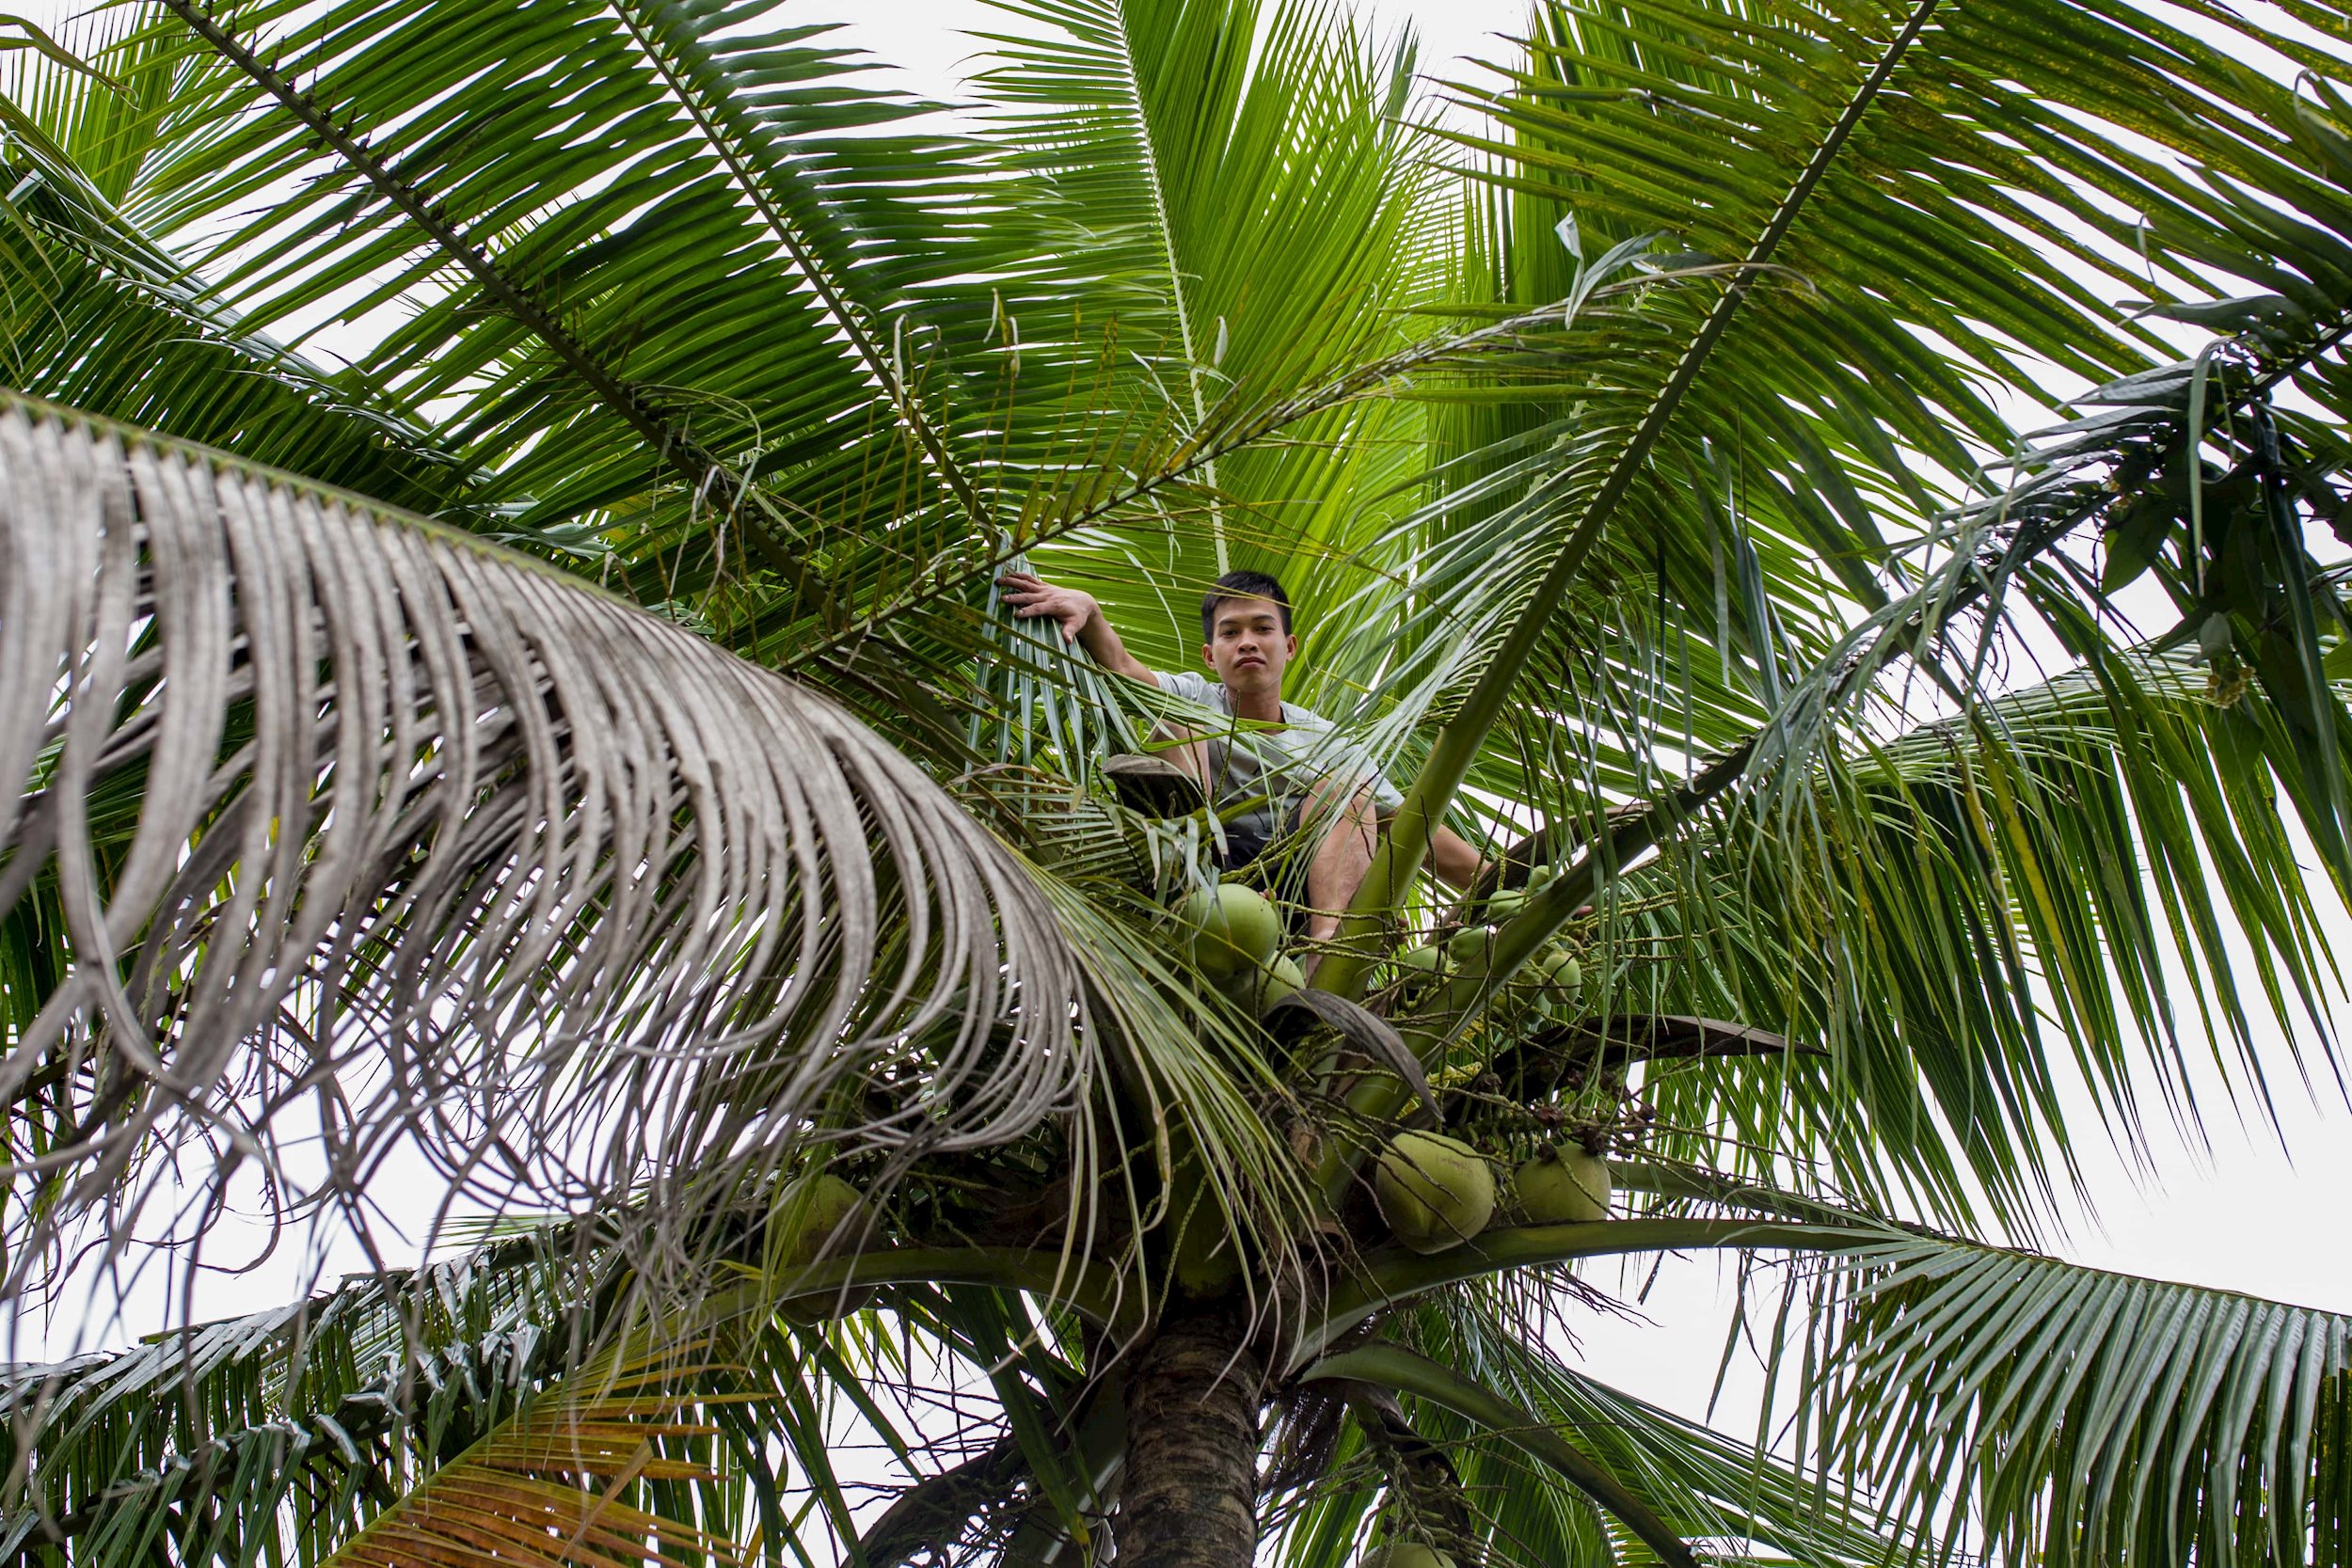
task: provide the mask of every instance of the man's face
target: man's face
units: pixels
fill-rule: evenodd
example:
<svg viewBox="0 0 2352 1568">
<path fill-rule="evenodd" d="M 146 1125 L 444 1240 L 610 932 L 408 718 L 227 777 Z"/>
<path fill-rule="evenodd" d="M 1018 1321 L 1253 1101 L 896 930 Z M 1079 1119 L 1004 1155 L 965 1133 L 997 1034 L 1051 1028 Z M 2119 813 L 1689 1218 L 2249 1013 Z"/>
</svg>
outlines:
<svg viewBox="0 0 2352 1568">
<path fill-rule="evenodd" d="M 1203 658 L 1231 690 L 1279 695 L 1285 667 L 1296 649 L 1296 639 L 1283 630 L 1281 612 L 1272 601 L 1246 596 L 1217 601 L 1212 623 L 1212 641 L 1203 646 Z"/>
</svg>

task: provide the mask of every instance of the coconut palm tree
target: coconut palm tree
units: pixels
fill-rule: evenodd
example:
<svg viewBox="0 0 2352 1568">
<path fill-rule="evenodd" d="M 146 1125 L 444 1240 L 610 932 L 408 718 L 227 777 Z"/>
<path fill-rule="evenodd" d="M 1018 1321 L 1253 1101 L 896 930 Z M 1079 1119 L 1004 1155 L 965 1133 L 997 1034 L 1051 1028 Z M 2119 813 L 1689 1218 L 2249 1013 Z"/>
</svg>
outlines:
<svg viewBox="0 0 2352 1568">
<path fill-rule="evenodd" d="M 78 1292 L 167 1304 L 168 1330 L 126 1349 L 8 1369 L 6 1545 L 28 1563 L 1077 1562 L 1166 1565 L 1656 1561 L 2344 1562 L 2352 1554 L 2352 1320 L 2046 1256 L 2087 1136 L 2139 1143 L 2150 1113 L 2340 1069 L 2324 917 L 2350 884 L 2342 336 L 2352 323 L 2352 14 L 2303 0 L 2261 14 L 2104 0 L 1547 1 L 1502 65 L 1428 103 L 1406 47 L 1314 1 L 1009 0 L 956 113 L 864 86 L 864 62 L 785 9 L 717 0 L 151 0 L 56 40 L 21 22 L 0 119 L 0 852 L 8 1286 L 23 1315 Z M 1303 688 L 1410 786 L 1339 935 L 1295 996 L 1233 984 L 1170 908 L 1216 879 L 1211 823 L 1128 810 L 1098 768 L 1165 714 L 996 603 L 994 577 L 1023 562 L 1092 590 L 1153 666 L 1184 660 L 1193 594 L 1231 565 L 1286 574 L 1307 633 Z M 1675 1418 L 1563 1358 L 1578 1314 L 1609 1307 L 1579 1262 L 1677 1251 L 1740 1259 L 1774 1402 L 1755 1442 Z M 370 1266 L 246 1318 L 191 1323 L 192 1278 L 333 1236 Z M 1436 823 L 1491 846 L 1486 884 L 1458 902 L 1419 876 Z"/>
</svg>

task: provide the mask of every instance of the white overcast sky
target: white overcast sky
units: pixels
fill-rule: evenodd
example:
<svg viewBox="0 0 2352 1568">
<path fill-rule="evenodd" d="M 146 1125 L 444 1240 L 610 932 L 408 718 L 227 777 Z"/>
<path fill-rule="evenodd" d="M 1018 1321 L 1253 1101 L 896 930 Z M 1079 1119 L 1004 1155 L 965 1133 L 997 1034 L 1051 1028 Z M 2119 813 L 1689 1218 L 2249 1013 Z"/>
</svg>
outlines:
<svg viewBox="0 0 2352 1568">
<path fill-rule="evenodd" d="M 2280 1128 L 2276 1134 L 2255 1115 L 2241 1120 L 2218 1092 L 2206 1101 L 2208 1148 L 2163 1124 L 2157 1109 L 2151 1170 L 2136 1172 L 2108 1147 L 2087 1116 L 2078 1125 L 2092 1209 L 2077 1215 L 2060 1251 L 2078 1261 L 2352 1311 L 2352 1119 L 2335 1085 L 2298 1085 L 2282 1048 L 2274 1053 Z M 1695 1417 L 1707 1402 L 1727 1294 L 1716 1261 L 1670 1261 L 1647 1293 L 1645 1307 L 1655 1326 L 1600 1322 L 1582 1337 L 1582 1355 L 1595 1372 L 1635 1393 Z M 991 26 L 991 10 L 977 0 L 783 0 L 782 21 L 840 20 L 851 40 L 901 67 L 900 82 L 928 94 L 953 99 L 959 65 L 978 48 L 966 32 Z M 1369 8 L 1377 25 L 1414 24 L 1420 35 L 1424 73 L 1458 77 L 1473 71 L 1464 56 L 1501 57 L 1523 10 L 1521 0 L 1380 0 Z M 286 1271 L 268 1271 L 202 1290 L 197 1316 L 213 1317 L 270 1306 L 295 1284 Z M 1750 1402 L 1735 1389 L 1716 1421 L 1728 1431 L 1740 1432 Z M 35 0 L 14 8 L 46 22 L 82 7 Z M 74 1337 L 72 1324 L 54 1324 L 46 1338 L 59 1351 Z M 151 1325 L 134 1323 L 99 1335 L 103 1342 Z M 1617 1282 L 1613 1269 L 1593 1279 L 1606 1288 Z M 2352 931 L 2340 917 L 2330 928 Z"/>
</svg>

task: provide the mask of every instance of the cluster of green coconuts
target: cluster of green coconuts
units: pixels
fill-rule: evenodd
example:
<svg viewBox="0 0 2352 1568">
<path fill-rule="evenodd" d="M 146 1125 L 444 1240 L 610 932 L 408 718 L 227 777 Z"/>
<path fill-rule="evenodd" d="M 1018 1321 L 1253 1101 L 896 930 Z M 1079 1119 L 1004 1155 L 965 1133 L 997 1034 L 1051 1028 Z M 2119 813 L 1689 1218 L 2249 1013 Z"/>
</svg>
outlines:
<svg viewBox="0 0 2352 1568">
<path fill-rule="evenodd" d="M 1184 931 L 1191 963 L 1224 995 L 1253 1015 L 1261 1015 L 1277 1002 L 1305 988 L 1305 978 L 1297 963 L 1280 949 L 1286 927 L 1279 912 L 1261 893 L 1231 881 L 1193 890 L 1174 907 L 1173 917 Z M 1400 952 L 1394 959 L 1396 977 L 1406 990 L 1415 990 L 1451 973 L 1477 973 L 1489 961 L 1497 925 L 1516 915 L 1529 898 L 1553 880 L 1555 867 L 1536 866 L 1524 887 L 1498 893 L 1486 904 L 1487 924 L 1465 926 L 1442 945 L 1423 944 Z M 1540 1022 L 1582 989 L 1582 964 L 1568 946 L 1555 942 L 1538 952 L 1521 975 L 1517 988 L 1533 994 L 1521 1016 Z"/>
<path fill-rule="evenodd" d="M 1497 1183 L 1489 1162 L 1462 1140 L 1431 1132 L 1408 1131 L 1391 1140 L 1375 1165 L 1375 1191 L 1382 1218 L 1400 1243 L 1421 1254 L 1435 1254 L 1468 1241 L 1490 1224 L 1498 1204 Z M 1226 997 L 1256 1017 L 1306 984 L 1297 964 L 1280 950 L 1284 923 L 1269 900 L 1244 885 L 1228 882 L 1195 891 L 1176 907 L 1193 964 Z M 1605 1219 L 1613 1192 L 1607 1161 L 1574 1146 L 1546 1146 L 1515 1169 L 1511 1184 L 1518 1214 L 1531 1224 L 1581 1223 Z M 864 1196 L 845 1179 L 825 1170 L 802 1175 L 780 1192 L 771 1211 L 771 1268 L 787 1275 L 815 1262 L 829 1239 L 864 1208 Z M 1442 956 L 1436 946 L 1422 946 L 1399 955 L 1397 962 L 1407 981 L 1484 964 L 1492 940 L 1492 928 L 1475 926 L 1454 935 Z M 1423 1543 L 1387 1544 L 1365 1554 L 1359 1568 L 1457 1568 L 1453 1557 Z M 870 1288 L 797 1299 L 784 1308 L 795 1320 L 814 1323 L 862 1307 L 873 1298 Z M 1565 948 L 1552 948 L 1538 956 L 1532 969 L 1546 991 L 1571 994 L 1581 986 L 1581 965 Z M 1550 875 L 1542 867 L 1524 891 L 1501 894 L 1487 905 L 1491 921 L 1506 920 Z M 1546 1008 L 1548 994 L 1530 1010 Z"/>
<path fill-rule="evenodd" d="M 1375 1193 L 1381 1217 L 1397 1242 L 1416 1252 L 1432 1255 L 1464 1243 L 1486 1228 L 1495 1216 L 1500 1195 L 1491 1164 L 1471 1146 L 1456 1138 L 1427 1131 L 1409 1131 L 1393 1137 L 1377 1157 L 1374 1172 Z M 1606 1218 L 1613 1189 L 1607 1160 L 1574 1145 L 1547 1145 L 1513 1171 L 1510 1191 L 1518 1217 L 1529 1225 L 1591 1223 Z"/>
<path fill-rule="evenodd" d="M 1557 874 L 1555 868 L 1546 865 L 1534 868 L 1524 887 L 1499 892 L 1486 904 L 1486 924 L 1463 926 L 1443 945 L 1426 944 L 1401 951 L 1394 959 L 1398 977 L 1408 994 L 1452 974 L 1479 974 L 1490 963 L 1496 926 L 1518 914 L 1528 899 L 1548 886 Z M 1515 981 L 1515 988 L 1533 995 L 1520 1016 L 1529 1022 L 1548 1020 L 1583 987 L 1582 964 L 1567 945 L 1555 942 L 1539 950 Z"/>
<path fill-rule="evenodd" d="M 1394 1137 L 1375 1163 L 1375 1190 L 1382 1218 L 1400 1243 L 1423 1254 L 1444 1251 L 1480 1233 L 1494 1217 L 1498 1188 L 1490 1164 L 1467 1143 L 1437 1132 L 1412 1131 Z M 1305 985 L 1295 961 L 1280 951 L 1285 926 L 1276 908 L 1256 891 L 1232 881 L 1192 891 L 1174 909 L 1193 965 L 1227 998 L 1256 1017 Z M 1605 1218 L 1613 1191 L 1607 1162 L 1577 1147 L 1545 1147 L 1514 1172 L 1512 1187 L 1518 1212 L 1530 1224 L 1583 1223 Z M 1450 969 L 1470 971 L 1485 964 L 1495 933 L 1484 925 L 1457 931 L 1442 953 L 1433 945 L 1400 953 L 1395 962 L 1408 987 L 1418 975 L 1434 980 Z M 1553 997 L 1570 997 L 1582 987 L 1581 966 L 1569 949 L 1556 944 L 1536 956 L 1527 974 L 1537 995 L 1526 1009 L 1531 1016 L 1549 1016 Z M 1490 921 L 1505 921 L 1552 879 L 1551 867 L 1539 867 L 1523 889 L 1498 894 L 1486 906 Z M 1427 1564 L 1399 1560 L 1391 1568 L 1428 1568 Z"/>
<path fill-rule="evenodd" d="M 1305 989 L 1305 978 L 1296 962 L 1279 950 L 1285 930 L 1281 915 L 1263 895 L 1237 882 L 1226 882 L 1195 890 L 1176 905 L 1175 918 L 1185 932 L 1190 961 L 1223 995 L 1255 1018 L 1284 998 Z"/>
</svg>

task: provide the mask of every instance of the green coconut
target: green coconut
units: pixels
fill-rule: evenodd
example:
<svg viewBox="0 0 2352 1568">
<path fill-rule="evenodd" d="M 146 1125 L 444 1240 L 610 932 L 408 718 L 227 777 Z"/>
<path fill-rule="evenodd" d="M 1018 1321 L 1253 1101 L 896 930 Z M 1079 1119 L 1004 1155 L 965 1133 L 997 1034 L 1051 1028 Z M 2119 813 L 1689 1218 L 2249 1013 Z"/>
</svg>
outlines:
<svg viewBox="0 0 2352 1568">
<path fill-rule="evenodd" d="M 829 1172 L 815 1172 L 799 1177 L 780 1193 L 771 1212 L 771 1248 L 780 1265 L 798 1269 L 811 1263 L 843 1221 L 861 1209 L 864 1196 L 845 1179 Z"/>
<path fill-rule="evenodd" d="M 1175 1243 L 1170 1255 L 1171 1272 L 1177 1288 L 1188 1297 L 1202 1298 L 1216 1296 L 1236 1278 L 1242 1260 L 1242 1249 L 1222 1209 L 1207 1188 L 1197 1151 L 1179 1156 L 1172 1186 L 1183 1212 L 1172 1217 Z"/>
<path fill-rule="evenodd" d="M 865 1213 L 864 1196 L 847 1180 L 829 1172 L 812 1172 L 796 1179 L 780 1193 L 771 1211 L 768 1248 L 770 1276 L 783 1281 L 818 1260 L 829 1242 L 853 1216 Z M 783 1308 L 795 1321 L 810 1323 L 861 1308 L 874 1297 L 870 1287 L 801 1297 Z"/>
<path fill-rule="evenodd" d="M 1423 944 L 1406 949 L 1394 955 L 1392 959 L 1391 983 L 1396 986 L 1399 999 L 1408 1004 L 1426 990 L 1442 976 L 1444 954 L 1438 946 Z"/>
<path fill-rule="evenodd" d="M 1437 946 L 1424 944 L 1404 950 L 1394 955 L 1395 979 L 1410 993 L 1435 981 L 1439 975 L 1444 956 Z"/>
<path fill-rule="evenodd" d="M 1489 923 L 1499 924 L 1522 912 L 1529 901 L 1556 879 L 1556 868 L 1549 864 L 1539 864 L 1530 870 L 1520 886 L 1498 890 L 1486 902 L 1486 916 Z"/>
<path fill-rule="evenodd" d="M 1565 946 L 1552 944 L 1537 951 L 1515 974 L 1511 982 L 1514 989 L 1532 993 L 1539 1006 L 1572 995 L 1582 988 L 1581 965 Z"/>
<path fill-rule="evenodd" d="M 1534 966 L 1547 990 L 1559 995 L 1572 995 L 1582 989 L 1583 974 L 1581 962 L 1573 952 L 1563 946 L 1555 945 L 1545 949 L 1538 954 Z"/>
<path fill-rule="evenodd" d="M 1468 1145 L 1456 1139 L 1429 1132 L 1408 1131 L 1396 1136 L 1378 1156 L 1375 1172 L 1375 1191 L 1380 1213 L 1398 1241 L 1417 1253 L 1431 1254 L 1455 1246 L 1483 1230 L 1492 1217 L 1496 1197 L 1494 1177 L 1486 1160 Z"/>
<path fill-rule="evenodd" d="M 1513 1180 L 1519 1209 L 1533 1224 L 1589 1223 L 1606 1218 L 1613 1188 L 1607 1161 L 1575 1147 L 1564 1148 L 1546 1146 L 1534 1157 L 1518 1167 Z"/>
<path fill-rule="evenodd" d="M 1239 883 L 1222 882 L 1212 888 L 1196 889 L 1175 907 L 1175 917 L 1189 932 L 1189 953 L 1194 965 L 1212 980 L 1223 980 L 1251 966 L 1270 963 L 1277 954 L 1284 931 L 1278 911 L 1261 895 Z"/>
<path fill-rule="evenodd" d="M 1286 954 L 1278 954 L 1268 965 L 1252 963 L 1218 984 L 1219 991 L 1254 1017 L 1261 1017 L 1281 1000 L 1305 989 L 1306 979 L 1297 963 Z"/>
<path fill-rule="evenodd" d="M 1471 926 L 1457 930 L 1447 942 L 1447 957 L 1451 966 L 1458 970 L 1480 972 L 1486 966 L 1492 948 L 1495 933 L 1491 928 L 1482 926 Z"/>
<path fill-rule="evenodd" d="M 1359 1559 L 1359 1568 L 1456 1568 L 1454 1560 L 1449 1555 L 1422 1543 L 1399 1543 L 1374 1548 Z"/>
<path fill-rule="evenodd" d="M 1307 981 L 1301 968 L 1289 955 L 1277 955 L 1261 993 L 1261 1011 L 1306 989 Z"/>
</svg>

